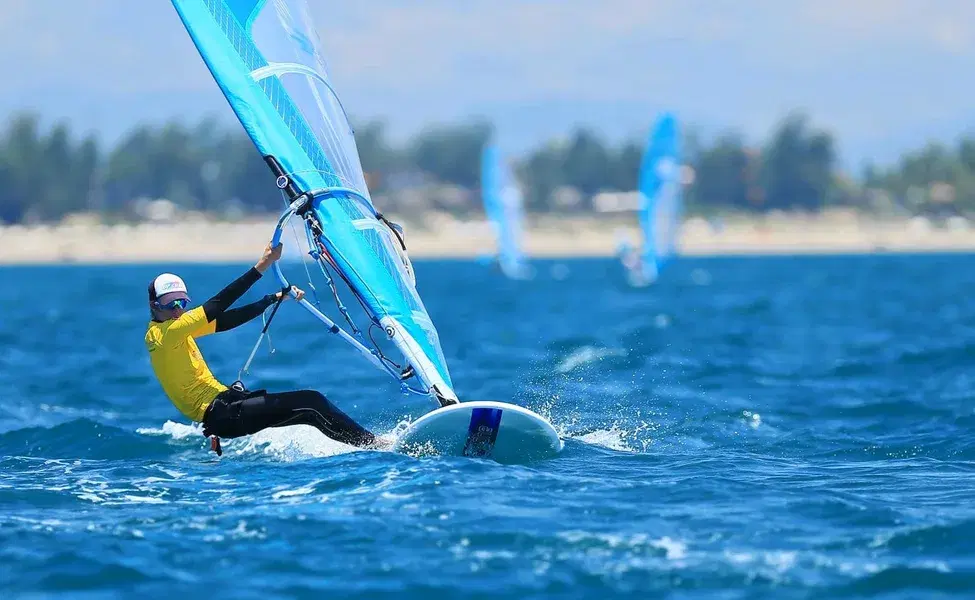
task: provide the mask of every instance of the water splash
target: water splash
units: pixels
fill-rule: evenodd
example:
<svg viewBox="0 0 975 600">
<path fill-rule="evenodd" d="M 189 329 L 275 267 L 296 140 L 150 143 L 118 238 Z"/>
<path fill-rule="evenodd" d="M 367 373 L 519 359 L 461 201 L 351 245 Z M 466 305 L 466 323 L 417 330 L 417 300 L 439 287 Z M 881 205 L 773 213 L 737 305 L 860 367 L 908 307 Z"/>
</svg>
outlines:
<svg viewBox="0 0 975 600">
<path fill-rule="evenodd" d="M 566 357 L 559 362 L 555 367 L 555 372 L 562 374 L 590 365 L 608 357 L 626 357 L 627 354 L 625 350 L 617 348 L 604 348 L 592 346 L 584 346 L 574 350 Z"/>
</svg>

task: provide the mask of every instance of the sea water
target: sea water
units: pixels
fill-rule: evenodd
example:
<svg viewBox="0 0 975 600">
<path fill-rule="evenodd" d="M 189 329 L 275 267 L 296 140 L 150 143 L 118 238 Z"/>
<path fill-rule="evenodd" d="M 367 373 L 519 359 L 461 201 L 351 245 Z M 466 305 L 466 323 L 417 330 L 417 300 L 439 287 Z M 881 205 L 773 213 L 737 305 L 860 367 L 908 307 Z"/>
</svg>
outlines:
<svg viewBox="0 0 975 600">
<path fill-rule="evenodd" d="M 907 256 L 685 259 L 673 264 L 653 287 L 632 290 L 613 260 L 536 261 L 533 281 L 510 281 L 474 261 L 417 262 L 418 287 L 440 336 L 461 399 L 496 399 L 523 405 L 549 417 L 566 441 L 559 458 L 515 467 L 466 458 L 414 457 L 383 451 L 355 451 L 303 426 L 274 430 L 227 442 L 221 459 L 210 453 L 200 429 L 179 416 L 152 375 L 144 345 L 147 284 L 164 269 L 182 274 L 195 301 L 202 301 L 248 268 L 244 265 L 175 265 L 0 268 L 0 595 L 5 598 L 53 596 L 287 598 L 930 598 L 975 596 L 975 268 L 973 256 Z M 390 436 L 432 407 L 428 400 L 401 394 L 398 387 L 292 303 L 280 311 L 246 381 L 254 389 L 315 388 L 369 428 Z M 260 330 L 260 321 L 199 341 L 216 376 L 233 382 Z M 274 290 L 273 282 L 261 281 L 246 299 Z"/>
</svg>

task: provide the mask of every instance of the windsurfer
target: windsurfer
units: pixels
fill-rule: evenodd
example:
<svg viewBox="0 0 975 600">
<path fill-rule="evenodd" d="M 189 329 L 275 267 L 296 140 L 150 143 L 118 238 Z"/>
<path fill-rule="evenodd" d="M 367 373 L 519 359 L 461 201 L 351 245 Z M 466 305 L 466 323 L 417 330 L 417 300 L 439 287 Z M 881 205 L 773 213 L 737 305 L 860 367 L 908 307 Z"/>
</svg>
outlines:
<svg viewBox="0 0 975 600">
<path fill-rule="evenodd" d="M 634 247 L 635 248 L 629 248 L 622 253 L 622 262 L 626 269 L 630 271 L 634 271 L 640 269 L 640 254 L 638 249 Z"/>
<path fill-rule="evenodd" d="M 336 407 L 317 391 L 303 390 L 270 393 L 265 390 L 248 391 L 239 381 L 228 387 L 220 382 L 211 372 L 200 352 L 195 340 L 209 334 L 230 330 L 259 316 L 269 307 L 288 298 L 290 294 L 283 290 L 241 307 L 230 308 L 263 274 L 281 256 L 282 246 L 273 247 L 269 244 L 260 260 L 248 271 L 202 305 L 188 310 L 190 301 L 185 284 L 178 276 L 168 273 L 157 276 L 149 285 L 148 290 L 151 318 L 145 338 L 153 370 L 164 391 L 179 411 L 194 422 L 202 422 L 204 436 L 214 436 L 214 447 L 219 453 L 219 438 L 232 438 L 255 433 L 266 428 L 300 424 L 312 425 L 332 439 L 355 446 L 369 446 L 376 441 L 375 436 Z M 300 300 L 304 293 L 294 286 L 291 291 Z"/>
<path fill-rule="evenodd" d="M 494 254 L 490 259 L 490 267 L 492 271 L 497 272 L 503 272 L 501 258 L 500 254 Z"/>
</svg>

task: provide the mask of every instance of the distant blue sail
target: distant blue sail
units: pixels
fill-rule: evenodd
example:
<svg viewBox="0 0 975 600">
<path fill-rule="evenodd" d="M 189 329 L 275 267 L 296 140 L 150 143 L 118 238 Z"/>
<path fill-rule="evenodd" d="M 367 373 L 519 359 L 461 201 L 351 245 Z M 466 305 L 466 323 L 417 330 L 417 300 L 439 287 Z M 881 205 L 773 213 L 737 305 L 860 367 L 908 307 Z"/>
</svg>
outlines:
<svg viewBox="0 0 975 600">
<path fill-rule="evenodd" d="M 497 260 L 502 271 L 510 278 L 520 278 L 525 276 L 527 268 L 521 246 L 521 241 L 523 222 L 523 197 L 518 185 L 504 161 L 497 146 L 490 144 L 485 146 L 482 155 L 481 186 L 485 212 L 494 230 L 497 244 Z"/>
<path fill-rule="evenodd" d="M 643 277 L 651 282 L 675 255 L 682 216 L 681 154 L 679 129 L 675 117 L 669 113 L 665 113 L 658 120 L 649 137 L 647 147 L 642 161 L 639 179 L 639 192 L 640 196 L 639 219 L 643 242 L 641 257 L 641 268 Z"/>
<path fill-rule="evenodd" d="M 408 259 L 399 247 L 401 236 L 376 211 L 367 188 L 351 126 L 329 77 L 316 31 L 303 0 L 172 0 L 181 20 L 210 71 L 246 131 L 273 171 L 269 176 L 293 198 L 308 200 L 304 220 L 322 228 L 309 236 L 360 301 L 374 323 L 380 326 L 416 371 L 405 370 L 403 378 L 417 376 L 429 393 L 456 399 L 436 330 L 417 292 Z"/>
</svg>

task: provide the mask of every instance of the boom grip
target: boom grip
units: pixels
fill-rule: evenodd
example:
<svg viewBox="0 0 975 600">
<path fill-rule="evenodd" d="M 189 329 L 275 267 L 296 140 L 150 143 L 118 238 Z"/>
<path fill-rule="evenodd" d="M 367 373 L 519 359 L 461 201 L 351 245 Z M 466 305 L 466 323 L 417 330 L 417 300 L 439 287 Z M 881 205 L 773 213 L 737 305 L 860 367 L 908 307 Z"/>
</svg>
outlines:
<svg viewBox="0 0 975 600">
<path fill-rule="evenodd" d="M 380 370 L 388 373 L 399 381 L 401 374 L 392 369 L 387 365 L 372 351 L 365 346 L 357 339 L 336 324 L 305 298 L 298 303 L 327 327 L 330 333 L 336 334 L 348 343 L 370 362 Z M 307 201 L 307 197 L 302 197 L 295 200 L 282 214 L 276 226 L 271 240 L 273 245 L 280 244 L 282 234 L 284 226 L 287 222 Z M 282 287 L 290 289 L 291 285 L 284 273 L 278 261 L 272 264 L 272 270 Z M 428 395 L 430 391 L 424 390 L 417 390 L 403 384 L 403 389 L 412 393 Z"/>
</svg>

